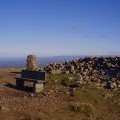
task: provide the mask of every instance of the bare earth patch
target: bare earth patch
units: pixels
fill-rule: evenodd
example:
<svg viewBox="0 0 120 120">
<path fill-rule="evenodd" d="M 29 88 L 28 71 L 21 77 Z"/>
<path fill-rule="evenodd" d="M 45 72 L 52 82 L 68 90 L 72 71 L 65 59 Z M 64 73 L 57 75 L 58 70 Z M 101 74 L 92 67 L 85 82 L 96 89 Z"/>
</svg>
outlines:
<svg viewBox="0 0 120 120">
<path fill-rule="evenodd" d="M 89 86 L 80 87 L 72 90 L 68 87 L 61 84 L 60 80 L 63 80 L 65 77 L 65 75 L 61 75 L 55 76 L 50 75 L 49 74 L 48 79 L 43 92 L 39 94 L 31 93 L 32 89 L 31 84 L 28 84 L 29 88 L 26 87 L 26 91 L 17 90 L 15 85 L 15 81 L 14 77 L 16 73 L 20 71 L 21 70 L 11 69 L 4 69 L 0 70 L 0 120 L 119 120 L 120 118 L 120 98 L 119 91 L 115 92 L 110 91 L 102 90 Z M 70 107 L 71 104 L 71 109 Z"/>
</svg>

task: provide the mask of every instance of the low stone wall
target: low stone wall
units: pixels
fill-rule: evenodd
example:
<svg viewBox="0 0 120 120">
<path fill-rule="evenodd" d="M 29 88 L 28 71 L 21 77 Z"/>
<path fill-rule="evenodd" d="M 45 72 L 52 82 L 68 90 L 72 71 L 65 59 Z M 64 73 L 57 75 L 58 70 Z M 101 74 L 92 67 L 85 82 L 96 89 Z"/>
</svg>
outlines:
<svg viewBox="0 0 120 120">
<path fill-rule="evenodd" d="M 113 89 L 120 88 L 120 57 L 98 57 L 100 58 L 94 57 L 95 58 L 89 57 L 85 57 L 87 58 L 81 58 L 77 60 L 67 61 L 63 63 L 56 63 L 50 64 L 45 67 L 44 66 L 44 71 L 45 71 L 52 74 L 59 74 L 63 73 L 68 74 L 72 74 L 77 75 L 79 80 L 85 82 L 91 83 L 97 85 L 95 86 L 101 87 Z"/>
</svg>

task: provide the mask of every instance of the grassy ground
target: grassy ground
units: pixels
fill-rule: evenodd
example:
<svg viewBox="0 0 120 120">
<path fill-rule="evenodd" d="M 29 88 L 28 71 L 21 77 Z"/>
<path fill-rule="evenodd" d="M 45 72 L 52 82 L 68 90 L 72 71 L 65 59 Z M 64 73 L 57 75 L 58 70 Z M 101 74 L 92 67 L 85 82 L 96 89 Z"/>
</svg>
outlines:
<svg viewBox="0 0 120 120">
<path fill-rule="evenodd" d="M 15 88 L 15 81 L 14 77 L 16 73 L 20 71 L 21 70 L 12 69 L 8 69 L 6 70 L 0 70 L 0 119 L 3 120 L 56 120 L 120 120 L 120 91 L 111 91 L 99 89 L 91 85 L 82 85 L 76 88 L 70 88 L 71 81 L 69 81 L 68 77 L 72 77 L 72 75 L 67 75 L 63 74 L 59 75 L 52 75 L 48 74 L 47 77 L 47 82 L 44 89 L 42 93 L 38 94 L 33 93 L 31 92 L 27 92 L 29 91 L 29 87 L 31 87 L 31 84 L 27 84 L 25 85 L 29 86 L 27 91 L 21 91 L 16 89 L 18 88 Z"/>
</svg>

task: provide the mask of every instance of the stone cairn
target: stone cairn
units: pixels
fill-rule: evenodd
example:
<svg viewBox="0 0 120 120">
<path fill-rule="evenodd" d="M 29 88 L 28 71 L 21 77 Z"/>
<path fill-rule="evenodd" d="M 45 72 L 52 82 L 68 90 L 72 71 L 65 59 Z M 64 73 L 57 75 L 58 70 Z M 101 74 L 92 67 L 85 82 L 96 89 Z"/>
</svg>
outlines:
<svg viewBox="0 0 120 120">
<path fill-rule="evenodd" d="M 76 60 L 68 61 L 61 63 L 56 63 L 50 64 L 44 67 L 44 71 L 51 74 L 59 74 L 63 73 L 68 74 L 72 74 L 78 77 L 74 78 L 73 77 L 74 81 L 76 78 L 78 82 L 83 83 L 89 83 L 94 85 L 100 88 L 117 89 L 119 88 L 120 90 L 120 57 L 116 57 L 118 56 L 114 57 L 89 57 L 81 58 Z"/>
<path fill-rule="evenodd" d="M 28 55 L 27 58 L 27 70 L 30 71 L 36 71 L 40 68 L 38 68 L 37 60 L 35 55 Z"/>
</svg>

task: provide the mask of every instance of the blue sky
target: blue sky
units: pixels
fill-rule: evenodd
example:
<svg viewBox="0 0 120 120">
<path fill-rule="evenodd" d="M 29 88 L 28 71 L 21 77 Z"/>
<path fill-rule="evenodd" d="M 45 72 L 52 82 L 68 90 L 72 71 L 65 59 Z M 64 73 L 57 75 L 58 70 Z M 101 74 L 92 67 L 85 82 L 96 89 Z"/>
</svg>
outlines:
<svg viewBox="0 0 120 120">
<path fill-rule="evenodd" d="M 0 0 L 0 56 L 18 56 L 30 54 L 35 54 L 41 56 L 46 56 L 67 55 L 106 55 L 110 54 L 115 55 L 120 55 L 120 0 Z"/>
</svg>

